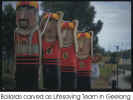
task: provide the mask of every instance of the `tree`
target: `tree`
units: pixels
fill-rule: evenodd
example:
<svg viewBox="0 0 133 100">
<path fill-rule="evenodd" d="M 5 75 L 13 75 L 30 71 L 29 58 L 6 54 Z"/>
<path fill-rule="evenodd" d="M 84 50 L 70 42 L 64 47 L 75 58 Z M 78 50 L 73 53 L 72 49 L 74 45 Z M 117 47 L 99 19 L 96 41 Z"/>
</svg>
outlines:
<svg viewBox="0 0 133 100">
<path fill-rule="evenodd" d="M 81 31 L 88 31 L 90 29 L 94 31 L 94 49 L 97 43 L 98 45 L 98 39 L 97 34 L 101 31 L 103 24 L 104 23 L 100 20 L 97 21 L 97 23 L 94 23 L 94 20 L 96 12 L 94 7 L 90 5 L 90 2 L 88 1 L 83 1 L 85 2 L 79 1 L 80 2 L 70 1 L 45 1 L 41 3 L 41 7 L 44 12 L 47 11 L 45 12 L 50 11 L 50 12 L 63 11 L 64 13 L 64 20 L 68 20 L 77 19 L 79 20 L 79 25 L 78 30 Z"/>
<path fill-rule="evenodd" d="M 104 49 L 105 48 L 103 48 L 98 45 L 96 45 L 93 51 L 95 52 L 93 53 L 99 53 L 105 56 L 106 54 L 104 53 L 106 53 Z"/>
<path fill-rule="evenodd" d="M 4 10 L 2 10 L 2 25 L 1 29 L 2 27 L 1 32 L 1 37 L 0 35 L 1 39 L 0 37 L 1 41 L 1 45 L 2 45 L 7 48 L 8 55 L 13 54 L 13 50 L 14 38 L 14 31 L 16 27 L 16 14 L 15 9 L 11 6 L 13 5 L 9 4 L 5 6 Z"/>
</svg>

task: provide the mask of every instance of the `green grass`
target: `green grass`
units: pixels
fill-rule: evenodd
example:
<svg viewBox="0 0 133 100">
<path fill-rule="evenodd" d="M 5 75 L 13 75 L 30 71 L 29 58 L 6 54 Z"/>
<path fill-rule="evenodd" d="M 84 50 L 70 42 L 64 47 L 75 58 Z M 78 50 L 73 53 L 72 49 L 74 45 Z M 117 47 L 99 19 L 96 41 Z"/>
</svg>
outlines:
<svg viewBox="0 0 133 100">
<path fill-rule="evenodd" d="M 110 88 L 109 81 L 108 81 L 112 74 L 112 70 L 116 69 L 116 65 L 112 64 L 104 64 L 104 66 L 99 66 L 100 70 L 100 75 L 99 79 L 97 79 L 94 83 L 93 85 L 92 83 L 92 88 L 94 88 L 95 90 L 95 88 L 99 89 L 104 88 Z"/>
<path fill-rule="evenodd" d="M 111 75 L 113 70 L 116 69 L 116 65 L 112 64 L 105 64 L 104 67 L 100 67 L 100 77 L 104 78 L 105 80 L 109 80 L 108 79 Z"/>
</svg>

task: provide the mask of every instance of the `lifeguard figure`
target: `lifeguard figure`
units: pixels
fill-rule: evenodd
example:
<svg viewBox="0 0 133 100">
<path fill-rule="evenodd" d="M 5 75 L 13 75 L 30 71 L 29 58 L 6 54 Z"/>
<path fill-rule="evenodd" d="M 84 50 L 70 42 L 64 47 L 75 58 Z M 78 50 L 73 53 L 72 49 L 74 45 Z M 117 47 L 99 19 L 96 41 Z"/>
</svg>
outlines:
<svg viewBox="0 0 133 100">
<path fill-rule="evenodd" d="M 78 49 L 77 46 L 77 41 L 76 34 L 78 26 L 78 20 L 75 20 L 71 21 L 64 21 L 60 22 L 61 27 L 60 31 L 62 36 L 62 40 L 61 53 L 60 61 L 61 71 L 61 89 L 64 90 L 71 90 L 76 89 L 77 85 L 77 79 L 76 74 L 77 70 L 76 66 L 77 68 L 76 63 L 77 65 L 76 58 L 76 50 Z"/>
<path fill-rule="evenodd" d="M 38 28 L 39 30 L 38 23 L 38 2 L 32 1 L 18 1 L 16 5 L 16 23 L 17 27 L 15 31 L 15 47 L 16 65 L 16 88 L 25 89 L 34 89 L 38 88 L 38 77 L 39 59 L 39 41 L 38 34 L 39 36 Z"/>
<path fill-rule="evenodd" d="M 79 48 L 77 56 L 77 68 L 78 84 L 77 89 L 81 89 L 82 91 L 82 89 L 86 90 L 90 89 L 91 85 L 90 75 L 91 73 L 90 74 L 91 70 L 91 61 L 92 63 L 91 54 L 92 50 L 91 48 L 91 44 L 92 32 L 80 32 L 80 34 L 79 32 L 77 36 L 78 40 Z"/>
<path fill-rule="evenodd" d="M 60 36 L 58 30 L 59 24 L 57 23 L 61 20 L 62 20 L 64 14 L 62 13 L 64 12 L 59 12 L 55 13 L 47 13 L 43 14 L 42 19 L 41 17 L 41 22 L 40 26 L 42 35 L 42 50 L 43 48 L 42 53 L 43 51 L 42 55 L 43 73 L 44 86 L 43 84 L 44 88 L 49 89 L 60 89 L 61 85 L 61 77 L 59 63 L 60 54 L 59 41 Z"/>
</svg>

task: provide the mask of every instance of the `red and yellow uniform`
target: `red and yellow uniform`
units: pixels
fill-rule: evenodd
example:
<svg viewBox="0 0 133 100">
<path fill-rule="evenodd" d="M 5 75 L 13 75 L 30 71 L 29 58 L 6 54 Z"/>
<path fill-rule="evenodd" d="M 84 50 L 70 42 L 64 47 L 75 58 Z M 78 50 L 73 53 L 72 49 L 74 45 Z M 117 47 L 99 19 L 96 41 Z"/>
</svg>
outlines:
<svg viewBox="0 0 133 100">
<path fill-rule="evenodd" d="M 76 78 L 77 67 L 76 69 L 77 66 L 76 55 L 74 47 L 74 45 L 72 45 L 68 47 L 61 48 L 61 56 L 60 60 L 61 72 L 61 82 L 62 86 L 61 84 L 61 89 L 64 89 L 62 90 L 67 89 L 76 89 L 77 85 Z"/>
<path fill-rule="evenodd" d="M 77 59 L 77 75 L 79 76 L 83 76 L 88 77 L 89 76 L 90 78 L 91 67 L 91 63 L 92 61 L 90 57 L 86 58 L 88 59 Z"/>
<path fill-rule="evenodd" d="M 64 72 L 76 72 L 76 57 L 74 47 L 72 44 L 70 47 L 65 47 L 67 48 L 63 47 L 65 48 L 61 48 L 61 56 L 60 61 L 61 71 Z"/>
<path fill-rule="evenodd" d="M 15 34 L 15 38 L 16 42 L 22 42 L 18 44 L 24 45 L 28 45 L 29 46 L 28 44 L 30 40 L 30 37 L 27 35 L 23 35 L 16 33 Z M 33 31 L 33 36 L 31 37 L 32 39 L 31 38 L 32 44 L 31 45 L 32 47 L 36 45 L 39 46 L 39 39 L 38 34 L 39 34 L 37 29 L 34 33 Z M 17 55 L 24 55 L 22 56 L 26 55 L 24 56 L 28 55 L 26 56 L 31 55 L 27 52 L 25 51 L 22 53 L 17 53 Z M 38 57 L 38 52 L 34 52 L 31 54 L 35 56 L 36 54 Z"/>
<path fill-rule="evenodd" d="M 58 41 L 57 39 L 55 42 L 48 42 L 44 40 L 42 41 L 43 53 L 43 57 L 42 61 L 43 67 L 43 74 L 44 80 L 43 78 L 44 82 L 43 81 L 44 85 L 44 88 L 51 89 L 59 89 L 60 87 L 60 78 L 59 74 L 60 70 L 59 63 L 60 51 Z"/>
<path fill-rule="evenodd" d="M 42 41 L 43 45 L 42 43 L 43 51 L 43 58 L 42 63 L 45 64 L 58 64 L 56 65 L 60 64 L 58 63 L 60 55 L 60 51 L 57 39 L 56 42 L 52 42 L 51 44 L 51 42 L 47 42 L 44 40 Z"/>
<path fill-rule="evenodd" d="M 77 74 L 78 80 L 77 78 L 78 83 L 77 88 L 80 89 L 85 89 L 86 90 L 90 89 L 91 83 L 90 79 L 91 81 L 90 77 L 91 71 L 91 63 L 92 61 L 90 57 L 86 58 L 88 59 L 82 59 L 84 60 L 78 59 L 77 60 Z"/>
</svg>

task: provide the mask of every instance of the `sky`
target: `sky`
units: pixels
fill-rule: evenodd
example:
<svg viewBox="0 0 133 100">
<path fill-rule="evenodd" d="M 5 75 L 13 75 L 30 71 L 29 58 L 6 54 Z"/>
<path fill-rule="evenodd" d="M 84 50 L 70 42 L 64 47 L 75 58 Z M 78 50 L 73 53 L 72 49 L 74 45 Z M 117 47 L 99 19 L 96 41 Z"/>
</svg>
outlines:
<svg viewBox="0 0 133 100">
<path fill-rule="evenodd" d="M 98 36 L 99 38 L 99 45 L 105 49 L 107 51 L 116 51 L 116 46 L 119 46 L 119 49 L 122 50 L 128 49 L 131 48 L 131 2 L 127 1 L 121 1 L 117 2 L 109 1 L 108 2 L 98 1 L 92 2 L 91 0 L 91 5 L 95 7 L 96 13 L 95 22 L 96 22 L 100 19 L 104 23 L 103 26 L 103 27 Z M 3 1 L 2 6 L 3 4 L 2 9 L 6 4 L 11 3 L 15 9 L 16 2 L 4 2 Z M 40 16 L 42 13 L 41 8 L 39 11 Z M 40 1 L 39 4 L 41 3 Z"/>
<path fill-rule="evenodd" d="M 131 48 L 131 3 L 129 2 L 118 2 L 114 1 L 116 2 L 92 2 L 91 4 L 95 6 L 96 12 L 97 12 L 95 20 L 96 22 L 99 18 L 100 19 L 102 20 L 104 24 L 102 29 L 99 35 L 99 44 L 107 50 L 111 50 L 112 51 L 116 50 L 116 45 L 119 45 L 119 48 L 122 50 Z"/>
</svg>

